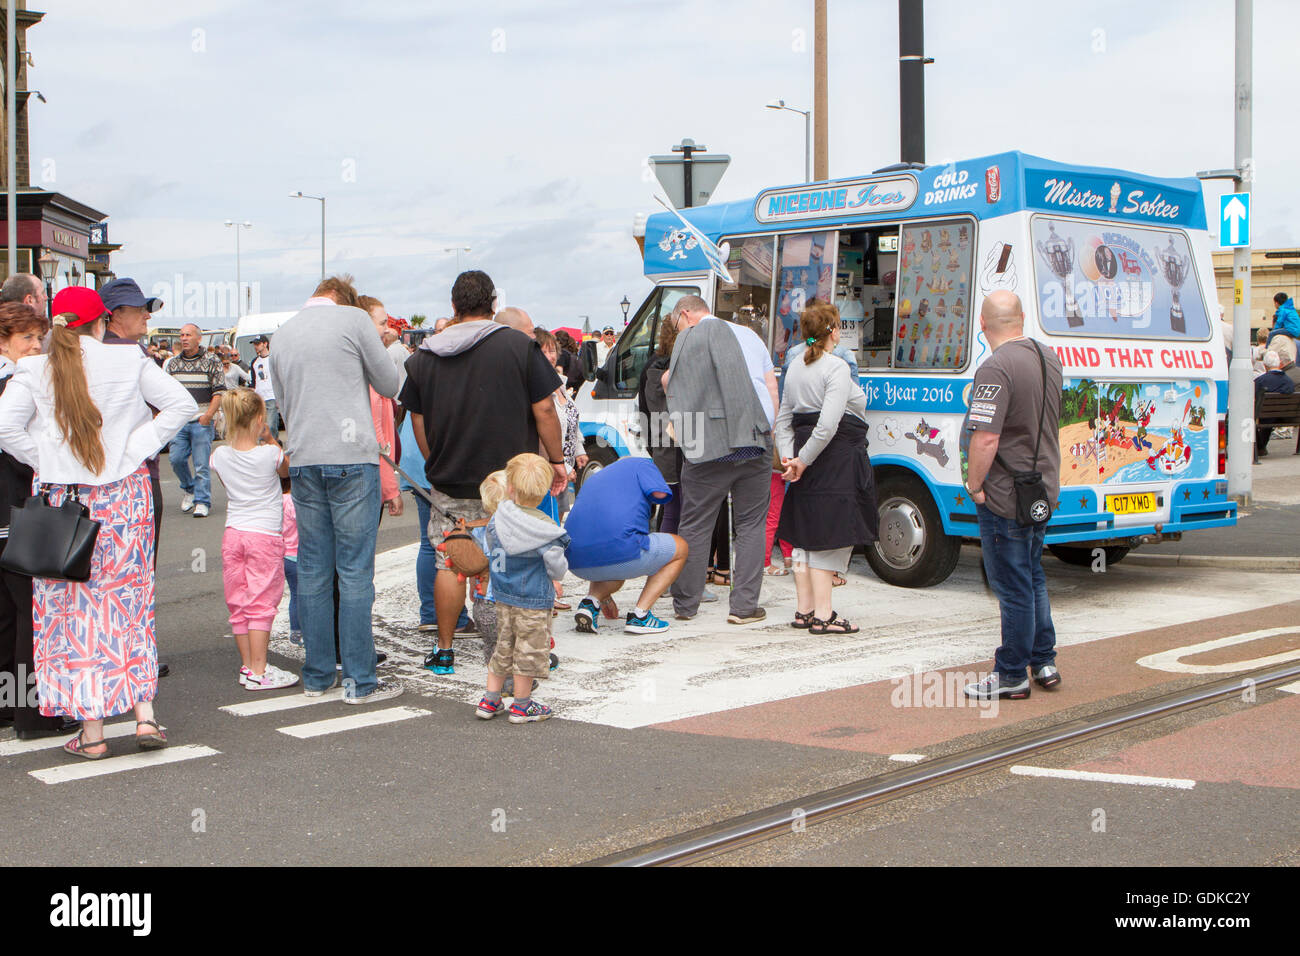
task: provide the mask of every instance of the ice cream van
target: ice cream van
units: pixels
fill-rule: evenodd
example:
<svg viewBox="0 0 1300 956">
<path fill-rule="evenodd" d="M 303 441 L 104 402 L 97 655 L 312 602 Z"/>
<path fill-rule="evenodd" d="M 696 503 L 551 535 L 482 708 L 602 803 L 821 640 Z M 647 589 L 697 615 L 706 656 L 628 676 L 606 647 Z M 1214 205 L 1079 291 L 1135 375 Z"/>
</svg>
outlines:
<svg viewBox="0 0 1300 956">
<path fill-rule="evenodd" d="M 626 454 L 647 454 L 635 401 L 638 378 L 657 341 L 658 328 L 682 294 L 700 293 L 722 319 L 749 325 L 767 342 L 779 370 L 805 304 L 815 296 L 840 308 L 843 344 L 855 351 L 868 402 L 870 445 L 880 508 L 880 540 L 866 551 L 875 574 L 895 586 L 922 587 L 945 581 L 955 566 L 963 539 L 978 539 L 975 509 L 964 487 L 959 431 L 970 400 L 974 370 L 991 354 L 977 321 L 984 296 L 997 289 L 1014 290 L 1025 305 L 1027 334 L 1055 350 L 1065 371 L 1060 409 L 1061 495 L 1046 535 L 1052 553 L 1071 564 L 1116 563 L 1134 547 L 1236 523 L 1236 505 L 1226 497 L 1227 361 L 1220 330 L 1204 204 L 1199 180 L 1157 178 L 1129 171 L 1066 165 L 1015 151 L 938 166 L 889 167 L 864 177 L 767 189 L 750 199 L 652 215 L 644 233 L 644 274 L 656 284 L 578 398 L 591 469 Z"/>
</svg>

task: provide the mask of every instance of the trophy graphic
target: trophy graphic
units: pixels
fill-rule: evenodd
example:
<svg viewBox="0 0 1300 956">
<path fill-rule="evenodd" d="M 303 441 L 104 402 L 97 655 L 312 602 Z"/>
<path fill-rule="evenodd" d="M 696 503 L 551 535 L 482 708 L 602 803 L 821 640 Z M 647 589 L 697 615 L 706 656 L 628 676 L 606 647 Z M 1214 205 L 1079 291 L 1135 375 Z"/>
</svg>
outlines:
<svg viewBox="0 0 1300 956">
<path fill-rule="evenodd" d="M 1180 334 L 1186 332 L 1184 314 L 1180 304 L 1180 289 L 1189 272 L 1190 257 L 1178 255 L 1172 236 L 1170 236 L 1169 245 L 1163 249 L 1157 247 L 1155 254 L 1163 275 L 1170 286 L 1172 295 L 1172 302 L 1170 314 L 1171 330 Z"/>
<path fill-rule="evenodd" d="M 1075 258 L 1075 248 L 1073 238 L 1062 240 L 1055 232 L 1054 225 L 1050 225 L 1048 240 L 1036 242 L 1036 247 L 1051 271 L 1064 286 L 1065 313 L 1068 324 L 1072 329 L 1083 325 L 1083 318 L 1075 299 L 1072 280 Z"/>
</svg>

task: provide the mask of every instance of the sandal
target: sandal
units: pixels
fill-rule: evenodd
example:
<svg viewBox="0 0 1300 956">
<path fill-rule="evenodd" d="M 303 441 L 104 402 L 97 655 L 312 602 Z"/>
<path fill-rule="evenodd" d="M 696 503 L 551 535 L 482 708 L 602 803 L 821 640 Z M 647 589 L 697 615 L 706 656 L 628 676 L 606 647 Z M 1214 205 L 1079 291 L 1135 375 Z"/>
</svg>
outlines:
<svg viewBox="0 0 1300 956">
<path fill-rule="evenodd" d="M 832 583 L 833 587 L 845 586 L 848 582 L 844 575 L 838 572 L 833 572 Z"/>
<path fill-rule="evenodd" d="M 770 565 L 765 569 L 764 573 L 769 576 L 784 576 L 790 574 L 791 568 L 774 565 Z"/>
<path fill-rule="evenodd" d="M 731 587 L 731 573 L 728 571 L 719 571 L 715 570 L 712 574 L 710 579 L 710 583 L 720 586 Z"/>
<path fill-rule="evenodd" d="M 562 600 L 557 599 L 554 603 L 554 609 L 557 611 L 566 611 L 572 609 L 572 605 Z"/>
<path fill-rule="evenodd" d="M 167 746 L 167 739 L 160 725 L 152 720 L 138 720 L 137 725 L 136 741 L 139 748 L 143 750 L 153 750 L 162 749 Z M 142 725 L 154 727 L 156 732 L 144 734 L 139 734 L 139 729 Z"/>
<path fill-rule="evenodd" d="M 78 733 L 76 737 L 69 741 L 63 746 L 63 750 L 69 754 L 91 760 L 103 759 L 109 755 L 109 751 L 106 742 L 102 737 L 99 741 L 85 741 L 84 730 Z M 104 752 L 94 753 L 88 752 L 85 748 L 98 746 L 105 745 Z"/>
<path fill-rule="evenodd" d="M 832 611 L 830 617 L 824 621 L 813 617 L 809 628 L 810 634 L 820 635 L 835 634 L 853 634 L 859 632 L 859 628 L 855 626 L 848 620 L 839 616 L 836 612 Z"/>
<path fill-rule="evenodd" d="M 800 612 L 796 611 L 794 615 L 795 619 L 791 624 L 792 627 L 798 629 L 809 629 L 813 621 L 815 620 L 813 612 Z"/>
</svg>

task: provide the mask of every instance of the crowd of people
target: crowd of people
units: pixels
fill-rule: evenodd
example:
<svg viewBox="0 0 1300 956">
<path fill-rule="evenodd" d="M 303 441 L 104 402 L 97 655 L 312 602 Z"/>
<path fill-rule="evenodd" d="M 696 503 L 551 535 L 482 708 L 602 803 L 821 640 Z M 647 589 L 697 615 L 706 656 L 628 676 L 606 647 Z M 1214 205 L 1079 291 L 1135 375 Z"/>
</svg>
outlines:
<svg viewBox="0 0 1300 956">
<path fill-rule="evenodd" d="M 221 575 L 242 686 L 251 692 L 296 686 L 312 698 L 341 685 L 345 705 L 384 701 L 402 694 L 401 682 L 382 676 L 372 628 L 375 555 L 381 518 L 401 516 L 409 489 L 419 512 L 420 544 L 414 570 L 421 631 L 432 643 L 424 665 L 438 676 L 456 673 L 455 634 L 478 633 L 489 675 L 476 715 L 526 724 L 552 716 L 534 691 L 556 665 L 552 621 L 567 605 L 561 582 L 568 572 L 587 583 L 573 616 L 580 632 L 621 617 L 625 633 L 655 636 L 671 627 L 653 608 L 669 592 L 676 620 L 689 621 L 713 594 L 707 584 L 730 584 L 727 623 L 743 625 L 766 620 L 759 599 L 763 575 L 793 573 L 797 600 L 790 626 L 817 634 L 853 634 L 859 629 L 832 607 L 853 550 L 876 540 L 877 508 L 867 447 L 866 402 L 833 305 L 810 302 L 780 387 L 766 344 L 749 327 L 717 319 L 699 296 L 683 295 L 660 326 L 654 355 L 641 376 L 637 402 L 653 424 L 649 458 L 627 457 L 590 472 L 575 496 L 575 479 L 589 464 L 573 395 L 583 373 L 572 338 L 539 329 L 522 308 L 497 309 L 495 283 L 480 270 L 459 274 L 451 290 L 452 312 L 413 350 L 402 344 L 381 300 L 358 293 L 350 276 L 328 277 L 273 337 L 255 339 L 256 358 L 246 366 L 227 349 L 205 350 L 197 326 L 183 327 L 175 355 L 144 344 L 149 315 L 162 305 L 128 279 L 58 293 L 49 329 L 39 280 L 15 275 L 0 290 L 0 514 L 42 490 L 52 505 L 77 497 L 100 524 L 89 581 L 0 574 L 3 669 L 31 676 L 32 695 L 0 714 L 24 736 L 78 731 L 63 749 L 87 760 L 107 755 L 103 720 L 133 710 L 141 749 L 167 745 L 153 707 L 160 669 L 154 632 L 154 571 L 163 505 L 157 458 L 166 448 L 182 490 L 181 513 L 209 514 L 213 474 L 226 490 Z M 979 441 L 970 475 L 987 479 L 988 516 L 979 487 L 981 530 L 999 543 L 996 559 L 984 558 L 1003 605 L 1004 649 L 993 684 L 974 693 L 1016 697 L 1028 665 L 1042 686 L 1053 686 L 1054 637 L 1044 588 L 1026 566 L 1043 541 L 1030 535 L 1024 561 L 1009 555 L 1004 478 Z M 269 663 L 270 631 L 287 587 L 290 637 L 306 654 L 300 675 Z M 991 297 L 986 331 L 995 350 L 1014 324 L 1018 305 Z M 458 538 L 476 542 L 488 570 L 466 574 L 449 545 Z M 1030 434 L 1018 411 L 1003 450 L 1014 456 Z M 621 616 L 613 597 L 629 581 L 644 579 L 632 607 Z M 1031 578 L 1011 585 L 1011 565 Z"/>
</svg>

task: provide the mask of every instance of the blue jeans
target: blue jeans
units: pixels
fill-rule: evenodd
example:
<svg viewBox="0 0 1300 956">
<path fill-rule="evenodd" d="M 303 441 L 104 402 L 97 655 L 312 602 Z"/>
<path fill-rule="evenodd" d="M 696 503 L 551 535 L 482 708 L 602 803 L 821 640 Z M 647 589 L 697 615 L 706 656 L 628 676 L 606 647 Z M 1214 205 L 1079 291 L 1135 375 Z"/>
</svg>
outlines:
<svg viewBox="0 0 1300 956">
<path fill-rule="evenodd" d="M 169 453 L 169 459 L 184 493 L 194 495 L 196 504 L 211 505 L 211 485 L 209 467 L 210 452 L 215 430 L 212 424 L 204 426 L 196 420 L 185 425 L 171 442 Z M 193 471 L 190 463 L 193 458 Z"/>
<path fill-rule="evenodd" d="M 298 572 L 299 612 L 306 653 L 302 676 L 304 689 L 323 690 L 333 686 L 335 677 L 334 575 L 338 573 L 340 589 L 338 640 L 345 694 L 364 697 L 376 688 L 376 661 L 371 618 L 374 599 L 374 561 L 380 514 L 380 483 L 378 466 L 374 464 L 291 466 L 292 491 L 299 533 Z"/>
<path fill-rule="evenodd" d="M 290 596 L 289 613 L 289 626 L 291 632 L 301 631 L 298 613 L 297 599 L 298 577 L 298 563 L 296 558 L 286 556 L 284 560 L 284 572 Z"/>
<path fill-rule="evenodd" d="M 278 410 L 278 403 L 274 400 L 265 402 L 267 424 L 272 435 L 277 436 L 280 428 L 280 416 Z"/>
<path fill-rule="evenodd" d="M 420 601 L 419 621 L 421 625 L 436 625 L 437 621 L 435 594 L 435 583 L 438 570 L 436 563 L 436 554 L 427 537 L 427 531 L 430 515 L 430 505 L 422 496 L 413 492 L 419 519 L 419 547 L 416 564 L 417 589 Z M 463 607 L 456 628 L 464 627 L 469 621 L 469 614 Z"/>
<path fill-rule="evenodd" d="M 999 600 L 1001 616 L 1001 645 L 995 655 L 995 670 L 1003 683 L 1018 683 L 1026 678 L 1026 666 L 1036 668 L 1054 663 L 1056 638 L 1041 559 L 1044 545 L 1045 528 L 1021 527 L 1015 520 L 1001 517 L 982 505 L 977 505 L 983 560 L 989 582 Z"/>
</svg>

